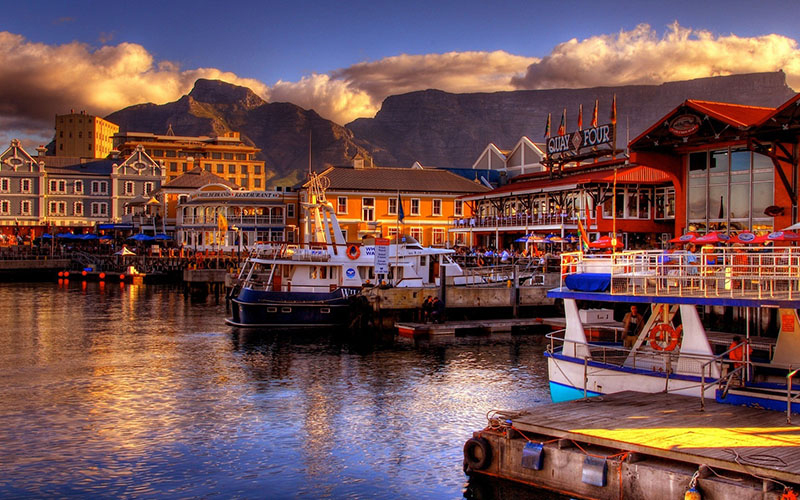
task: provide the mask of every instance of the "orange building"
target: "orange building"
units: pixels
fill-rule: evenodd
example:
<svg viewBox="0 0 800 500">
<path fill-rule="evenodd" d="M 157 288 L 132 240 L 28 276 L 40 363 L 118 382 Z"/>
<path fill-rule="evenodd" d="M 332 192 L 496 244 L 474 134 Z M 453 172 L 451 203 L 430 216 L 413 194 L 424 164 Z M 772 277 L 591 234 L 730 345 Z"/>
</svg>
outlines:
<svg viewBox="0 0 800 500">
<path fill-rule="evenodd" d="M 62 115 L 56 115 L 55 122 L 56 135 L 55 140 L 55 156 L 62 156 L 80 158 L 106 158 L 113 149 L 112 136 L 119 132 L 119 126 L 102 118 L 86 114 L 85 110 L 78 113 L 73 113 Z M 132 154 L 135 148 L 131 148 L 125 155 Z"/>
<path fill-rule="evenodd" d="M 139 132 L 128 132 L 114 134 L 114 146 L 124 155 L 142 144 L 149 156 L 164 164 L 168 182 L 197 167 L 214 174 L 249 190 L 262 190 L 266 188 L 267 174 L 264 161 L 256 159 L 260 149 L 246 144 L 242 141 L 238 132 L 229 132 L 219 136 L 210 137 L 204 136 L 191 136 L 161 135 Z"/>
<path fill-rule="evenodd" d="M 346 241 L 355 242 L 368 235 L 392 237 L 399 231 L 416 239 L 424 246 L 446 246 L 454 244 L 468 244 L 463 235 L 448 234 L 449 222 L 455 217 L 471 217 L 470 209 L 459 197 L 465 194 L 488 191 L 487 187 L 445 170 L 433 168 L 406 168 L 362 167 L 360 161 L 355 167 L 331 167 L 320 175 L 331 182 L 326 192 L 327 199 L 335 207 L 338 220 Z M 302 191 L 301 199 L 307 200 L 308 191 Z M 400 207 L 402 205 L 403 221 L 399 223 Z"/>
</svg>

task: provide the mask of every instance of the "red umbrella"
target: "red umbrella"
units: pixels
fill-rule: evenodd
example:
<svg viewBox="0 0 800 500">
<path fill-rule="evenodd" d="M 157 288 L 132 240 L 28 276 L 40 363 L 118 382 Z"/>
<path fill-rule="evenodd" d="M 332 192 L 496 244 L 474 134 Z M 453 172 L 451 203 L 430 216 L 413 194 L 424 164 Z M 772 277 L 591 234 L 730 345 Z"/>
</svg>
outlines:
<svg viewBox="0 0 800 500">
<path fill-rule="evenodd" d="M 588 244 L 590 248 L 612 248 L 612 240 L 610 236 L 603 236 L 592 242 Z M 622 242 L 618 238 L 616 241 L 616 247 L 619 248 L 623 246 Z"/>
<path fill-rule="evenodd" d="M 754 243 L 757 237 L 754 233 L 747 231 L 743 231 L 730 238 L 729 243 L 752 244 Z"/>
<path fill-rule="evenodd" d="M 788 241 L 793 242 L 800 241 L 800 235 L 787 231 L 778 231 L 765 235 L 760 236 L 754 239 L 752 243 L 764 243 L 769 241 L 776 242 L 786 242 Z"/>
<path fill-rule="evenodd" d="M 711 244 L 727 242 L 730 240 L 730 237 L 726 234 L 715 231 L 702 236 L 695 238 L 692 243 L 703 244 Z"/>
<path fill-rule="evenodd" d="M 696 232 L 689 232 L 679 237 L 676 237 L 668 241 L 671 243 L 676 243 L 685 244 L 693 242 L 698 236 Z"/>
</svg>

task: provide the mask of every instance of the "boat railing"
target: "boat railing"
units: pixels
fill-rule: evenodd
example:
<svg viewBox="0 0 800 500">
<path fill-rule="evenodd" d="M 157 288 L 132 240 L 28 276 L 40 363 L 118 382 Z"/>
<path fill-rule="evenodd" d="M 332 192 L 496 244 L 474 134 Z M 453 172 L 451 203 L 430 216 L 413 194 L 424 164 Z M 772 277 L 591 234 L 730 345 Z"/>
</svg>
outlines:
<svg viewBox="0 0 800 500">
<path fill-rule="evenodd" d="M 589 273 L 602 273 L 610 275 L 610 294 L 615 295 L 646 295 L 690 297 L 724 297 L 758 299 L 800 299 L 800 248 L 784 247 L 761 250 L 734 248 L 704 249 L 696 254 L 686 251 L 669 252 L 658 250 L 635 250 L 603 255 L 596 255 L 574 252 L 562 254 L 561 267 L 562 287 L 570 275 Z"/>
<path fill-rule="evenodd" d="M 553 354 L 559 352 L 564 355 L 583 360 L 584 366 L 584 385 L 588 380 L 591 361 L 622 368 L 641 369 L 662 373 L 665 377 L 665 392 L 669 391 L 670 375 L 675 374 L 701 376 L 706 365 L 716 359 L 709 356 L 675 351 L 661 351 L 627 348 L 619 343 L 622 336 L 622 328 L 614 326 L 584 325 L 588 336 L 604 340 L 582 342 L 564 339 L 565 328 L 545 335 L 549 340 L 548 353 Z M 588 355 L 582 354 L 578 346 L 585 346 Z M 701 379 L 700 387 L 704 385 Z"/>
</svg>

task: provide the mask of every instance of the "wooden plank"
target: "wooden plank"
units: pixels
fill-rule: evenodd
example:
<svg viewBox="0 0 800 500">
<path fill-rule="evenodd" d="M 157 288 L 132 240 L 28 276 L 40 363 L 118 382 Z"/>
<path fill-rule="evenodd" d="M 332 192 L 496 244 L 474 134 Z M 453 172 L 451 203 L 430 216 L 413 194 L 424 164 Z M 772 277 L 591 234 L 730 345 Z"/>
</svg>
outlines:
<svg viewBox="0 0 800 500">
<path fill-rule="evenodd" d="M 783 413 L 719 404 L 712 401 L 706 401 L 706 412 L 699 412 L 699 399 L 686 396 L 625 392 L 587 400 L 552 404 L 529 409 L 530 413 L 513 419 L 514 426 L 520 430 L 559 438 L 563 438 L 685 462 L 712 466 L 796 483 L 800 481 L 800 427 L 786 424 Z"/>
</svg>

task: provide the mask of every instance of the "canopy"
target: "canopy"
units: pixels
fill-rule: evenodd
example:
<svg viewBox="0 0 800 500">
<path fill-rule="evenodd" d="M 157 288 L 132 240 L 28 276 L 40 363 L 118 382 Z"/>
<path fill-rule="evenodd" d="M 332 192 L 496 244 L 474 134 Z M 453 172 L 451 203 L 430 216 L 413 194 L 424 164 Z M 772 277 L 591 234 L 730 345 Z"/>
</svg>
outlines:
<svg viewBox="0 0 800 500">
<path fill-rule="evenodd" d="M 528 242 L 528 240 L 530 237 L 530 235 L 525 235 L 527 236 L 523 236 L 515 240 L 515 242 L 524 243 Z"/>
<path fill-rule="evenodd" d="M 151 241 L 155 239 L 153 236 L 150 236 L 143 233 L 137 233 L 137 234 L 128 238 L 128 239 L 138 241 Z"/>
<path fill-rule="evenodd" d="M 52 239 L 53 237 L 53 235 L 49 233 L 43 233 L 40 237 L 43 239 Z"/>
<path fill-rule="evenodd" d="M 784 242 L 789 241 L 793 242 L 800 241 L 800 235 L 787 231 L 777 231 L 769 234 L 756 237 L 753 241 L 753 243 L 777 242 Z"/>
<path fill-rule="evenodd" d="M 754 233 L 747 231 L 743 231 L 730 238 L 728 242 L 733 244 L 737 243 L 742 244 L 752 244 L 756 241 L 753 241 L 758 237 Z"/>
<path fill-rule="evenodd" d="M 88 233 L 86 234 L 80 235 L 76 237 L 76 239 L 87 240 L 94 240 L 99 239 L 97 235 L 93 233 Z"/>
<path fill-rule="evenodd" d="M 75 239 L 76 237 L 77 236 L 71 233 L 60 233 L 55 236 L 56 238 L 71 239 Z"/>
<path fill-rule="evenodd" d="M 164 233 L 159 233 L 154 236 L 155 241 L 156 240 L 170 240 L 173 238 L 172 237 Z"/>
<path fill-rule="evenodd" d="M 689 232 L 681 236 L 669 240 L 670 243 L 678 243 L 685 244 L 693 242 L 698 236 L 696 232 Z"/>
<path fill-rule="evenodd" d="M 800 229 L 800 222 L 798 222 L 782 230 L 785 231 L 794 231 Z"/>
<path fill-rule="evenodd" d="M 612 248 L 612 240 L 610 236 L 603 236 L 588 244 L 590 248 Z M 618 238 L 616 241 L 616 248 L 621 248 L 623 245 L 621 241 Z"/>
<path fill-rule="evenodd" d="M 563 243 L 567 242 L 567 240 L 558 236 L 549 236 L 544 240 L 550 243 Z"/>
<path fill-rule="evenodd" d="M 113 236 L 109 235 L 102 235 L 98 237 L 100 238 L 98 239 L 103 240 L 112 240 L 113 238 Z"/>
<path fill-rule="evenodd" d="M 115 255 L 128 256 L 133 255 L 137 255 L 132 251 L 127 248 L 128 247 L 124 247 L 119 251 L 114 254 Z"/>
<path fill-rule="evenodd" d="M 715 231 L 714 231 L 703 236 L 695 238 L 692 243 L 703 244 L 710 244 L 727 242 L 731 239 L 728 235 Z"/>
<path fill-rule="evenodd" d="M 530 243 L 541 243 L 546 241 L 546 239 L 540 235 L 533 234 L 528 237 L 527 242 Z"/>
</svg>

